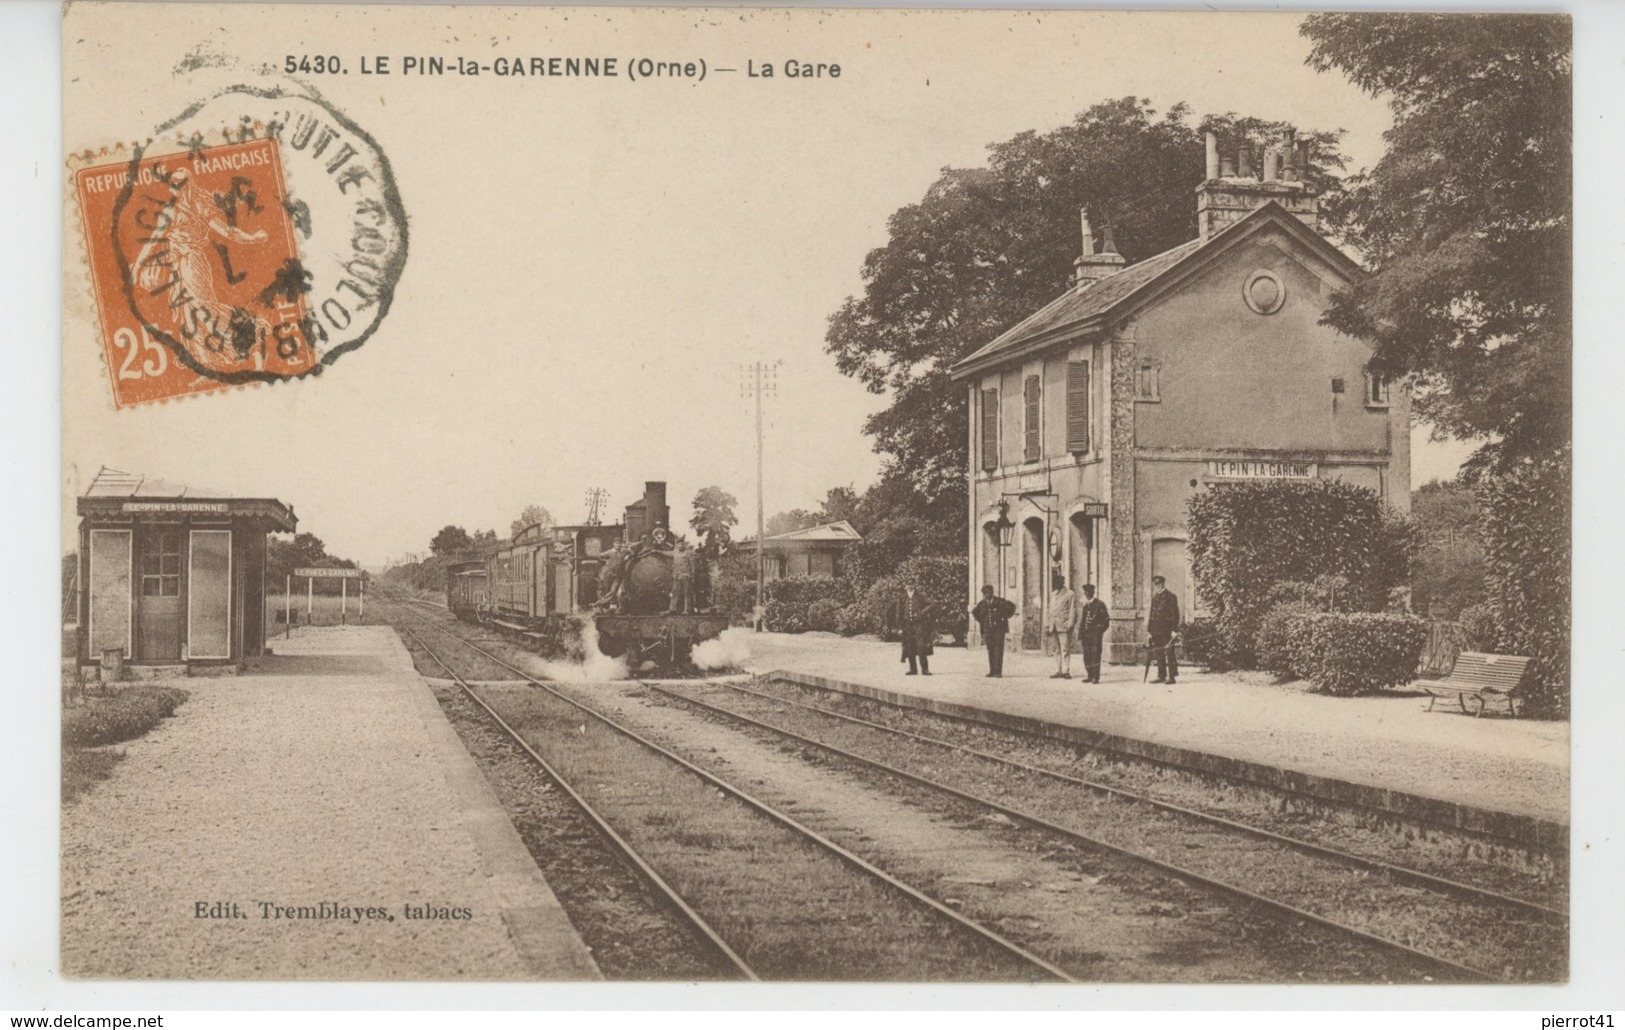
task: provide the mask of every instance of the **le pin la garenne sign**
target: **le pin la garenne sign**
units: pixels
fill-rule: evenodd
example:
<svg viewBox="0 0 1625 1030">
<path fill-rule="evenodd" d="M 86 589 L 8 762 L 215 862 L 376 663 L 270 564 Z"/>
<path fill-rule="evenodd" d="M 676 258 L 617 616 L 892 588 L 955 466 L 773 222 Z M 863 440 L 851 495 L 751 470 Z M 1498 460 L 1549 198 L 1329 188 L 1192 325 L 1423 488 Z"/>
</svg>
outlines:
<svg viewBox="0 0 1625 1030">
<path fill-rule="evenodd" d="M 1318 469 L 1316 463 L 1282 461 L 1229 460 L 1211 460 L 1207 462 L 1209 479 L 1317 479 Z"/>
</svg>

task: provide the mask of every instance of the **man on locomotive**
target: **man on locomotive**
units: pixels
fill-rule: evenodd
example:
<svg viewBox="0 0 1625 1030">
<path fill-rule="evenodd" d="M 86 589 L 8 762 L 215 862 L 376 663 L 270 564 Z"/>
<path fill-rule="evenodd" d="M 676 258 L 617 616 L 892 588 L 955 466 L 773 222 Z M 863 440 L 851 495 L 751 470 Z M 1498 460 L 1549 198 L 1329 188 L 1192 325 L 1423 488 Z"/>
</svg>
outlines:
<svg viewBox="0 0 1625 1030">
<path fill-rule="evenodd" d="M 619 610 L 627 556 L 624 542 L 616 541 L 610 551 L 606 553 L 599 571 L 597 607 Z"/>
<path fill-rule="evenodd" d="M 667 614 L 691 614 L 693 605 L 694 553 L 685 539 L 677 538 L 672 553 L 672 583 L 669 608 Z"/>
</svg>

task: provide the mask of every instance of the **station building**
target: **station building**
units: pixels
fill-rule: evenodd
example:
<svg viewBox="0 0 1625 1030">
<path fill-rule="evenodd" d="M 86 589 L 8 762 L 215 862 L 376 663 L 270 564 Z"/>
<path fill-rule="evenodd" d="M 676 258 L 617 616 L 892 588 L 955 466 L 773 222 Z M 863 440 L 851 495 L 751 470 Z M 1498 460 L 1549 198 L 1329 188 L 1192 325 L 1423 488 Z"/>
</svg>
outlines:
<svg viewBox="0 0 1625 1030">
<path fill-rule="evenodd" d="M 969 394 L 970 601 L 985 583 L 1018 604 L 1009 639 L 1012 649 L 1039 649 L 1050 574 L 1061 571 L 1074 589 L 1092 581 L 1112 614 L 1106 659 L 1133 662 L 1144 639 L 1152 575 L 1164 575 L 1186 618 L 1201 614 L 1187 555 L 1186 505 L 1194 493 L 1246 480 L 1338 478 L 1372 489 L 1397 510 L 1410 508 L 1409 396 L 1366 371 L 1370 345 L 1318 324 L 1333 295 L 1362 274 L 1357 264 L 1317 232 L 1317 196 L 1299 176 L 1308 152 L 1294 145 L 1268 152 L 1260 175 L 1249 174 L 1245 155 L 1222 162 L 1210 135 L 1205 180 L 1196 188 L 1198 238 L 1130 266 L 1116 253 L 1109 233 L 1098 251 L 1086 215 L 1073 284 L 1065 293 L 955 365 L 952 373 Z"/>
<path fill-rule="evenodd" d="M 294 532 L 298 522 L 291 508 L 276 499 L 230 497 L 103 467 L 77 502 L 79 526 L 78 659 L 81 666 L 98 666 L 107 658 L 140 670 L 230 671 L 265 651 L 265 569 L 268 532 Z"/>
</svg>

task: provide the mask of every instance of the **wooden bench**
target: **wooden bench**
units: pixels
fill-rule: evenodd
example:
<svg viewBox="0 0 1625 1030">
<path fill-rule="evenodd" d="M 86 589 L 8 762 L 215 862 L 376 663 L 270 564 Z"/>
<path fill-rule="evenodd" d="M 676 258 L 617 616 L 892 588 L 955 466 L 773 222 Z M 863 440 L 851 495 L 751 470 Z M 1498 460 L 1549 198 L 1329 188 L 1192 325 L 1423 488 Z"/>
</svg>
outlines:
<svg viewBox="0 0 1625 1030">
<path fill-rule="evenodd" d="M 1487 704 L 1493 702 L 1504 703 L 1512 716 L 1516 716 L 1517 694 L 1525 679 L 1532 659 L 1527 657 L 1463 651 L 1457 658 L 1450 675 L 1443 680 L 1423 684 L 1431 695 L 1428 711 L 1432 711 L 1436 701 L 1442 698 L 1456 700 L 1464 713 L 1481 716 Z"/>
</svg>

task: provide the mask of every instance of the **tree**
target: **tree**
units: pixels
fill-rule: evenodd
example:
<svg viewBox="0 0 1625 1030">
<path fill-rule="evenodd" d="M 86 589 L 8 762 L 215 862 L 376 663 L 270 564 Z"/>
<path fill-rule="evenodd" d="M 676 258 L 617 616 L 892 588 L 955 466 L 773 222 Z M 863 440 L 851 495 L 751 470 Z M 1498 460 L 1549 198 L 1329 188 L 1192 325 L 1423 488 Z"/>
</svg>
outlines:
<svg viewBox="0 0 1625 1030">
<path fill-rule="evenodd" d="M 781 512 L 769 517 L 765 524 L 765 534 L 772 536 L 812 527 L 822 523 L 821 513 L 798 508 L 787 512 Z"/>
<path fill-rule="evenodd" d="M 550 512 L 546 508 L 539 505 L 531 504 L 524 508 L 518 519 L 512 522 L 510 526 L 510 538 L 518 535 L 521 530 L 531 525 L 539 524 L 548 529 L 555 524 Z"/>
<path fill-rule="evenodd" d="M 825 523 L 843 521 L 851 522 L 855 528 L 859 528 L 861 496 L 849 485 L 829 489 L 822 504 L 821 521 Z"/>
<path fill-rule="evenodd" d="M 726 553 L 731 542 L 731 529 L 738 521 L 734 511 L 738 500 L 718 486 L 708 486 L 697 493 L 693 501 L 693 515 L 688 523 L 697 535 L 705 538 L 700 548 L 707 557 L 714 557 Z"/>
<path fill-rule="evenodd" d="M 443 557 L 466 553 L 473 549 L 473 540 L 464 528 L 448 524 L 438 532 L 430 543 L 430 550 L 434 555 Z"/>
<path fill-rule="evenodd" d="M 948 379 L 951 365 L 1059 295 L 1067 286 L 1080 245 L 1077 211 L 1086 206 L 1095 227 L 1113 226 L 1117 247 L 1131 263 L 1196 237 L 1194 190 L 1206 171 L 1202 131 L 1214 130 L 1231 150 L 1244 143 L 1260 148 L 1288 126 L 1233 115 L 1211 116 L 1192 129 L 1185 104 L 1159 117 L 1146 100 L 1127 97 L 1094 105 L 1067 125 L 1043 135 L 1028 131 L 991 147 L 988 168 L 946 169 L 921 200 L 891 215 L 888 244 L 869 253 L 862 267 L 864 294 L 847 300 L 831 318 L 825 345 L 842 373 L 858 378 L 872 393 L 892 393 L 891 405 L 867 419 L 865 430 L 890 460 L 888 474 L 905 485 L 905 505 L 920 516 L 939 506 L 963 521 L 966 467 L 965 390 Z M 1316 147 L 1308 180 L 1324 192 L 1335 193 L 1337 184 L 1329 169 L 1342 167 L 1335 133 L 1299 133 Z"/>
<path fill-rule="evenodd" d="M 1568 17 L 1556 15 L 1320 14 L 1307 16 L 1300 31 L 1313 42 L 1309 63 L 1319 70 L 1340 69 L 1362 90 L 1387 98 L 1394 115 L 1387 152 L 1373 170 L 1352 180 L 1348 198 L 1331 213 L 1374 271 L 1338 296 L 1324 318 L 1329 325 L 1374 343 L 1371 370 L 1391 379 L 1411 377 L 1418 415 L 1442 435 L 1487 441 L 1468 465 L 1474 476 L 1558 455 L 1571 437 L 1571 31 Z"/>
<path fill-rule="evenodd" d="M 1420 546 L 1412 572 L 1413 605 L 1417 612 L 1438 617 L 1456 618 L 1462 610 L 1485 600 L 1485 577 L 1484 554 L 1479 532 L 1480 510 L 1473 490 L 1459 481 L 1442 482 L 1435 480 L 1413 491 L 1411 515 L 1418 532 Z"/>
<path fill-rule="evenodd" d="M 489 529 L 482 531 L 476 531 L 472 537 L 472 543 L 476 549 L 492 546 L 498 543 L 498 538 L 494 529 Z"/>
</svg>

